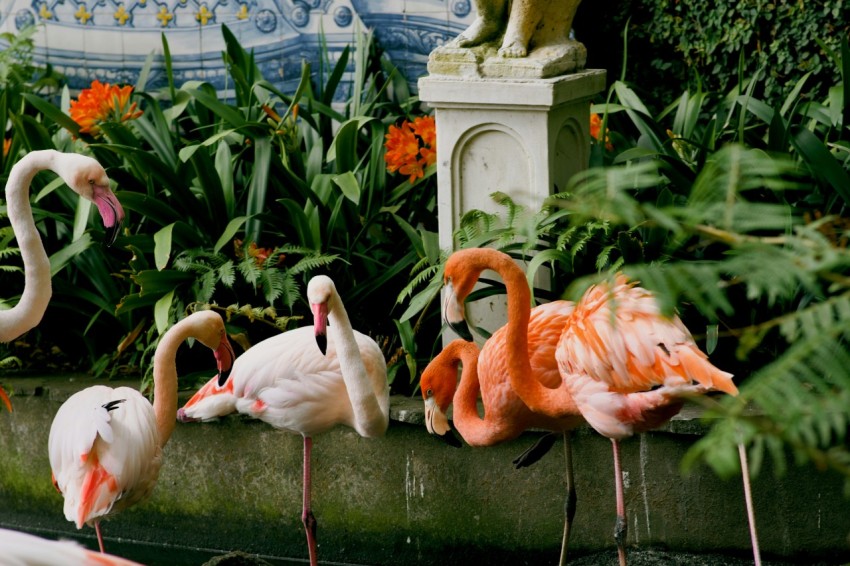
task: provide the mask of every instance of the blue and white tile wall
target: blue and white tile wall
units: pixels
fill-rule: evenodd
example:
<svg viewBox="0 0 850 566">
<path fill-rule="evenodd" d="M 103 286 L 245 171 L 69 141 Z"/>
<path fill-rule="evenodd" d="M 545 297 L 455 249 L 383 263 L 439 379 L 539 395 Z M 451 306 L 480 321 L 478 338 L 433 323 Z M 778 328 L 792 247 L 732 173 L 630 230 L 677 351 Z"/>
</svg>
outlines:
<svg viewBox="0 0 850 566">
<path fill-rule="evenodd" d="M 151 52 L 157 53 L 148 88 L 164 84 L 164 68 L 162 64 L 162 34 L 166 37 L 172 57 L 177 85 L 189 80 L 204 80 L 224 91 L 227 87 L 221 52 L 225 49 L 221 27 L 226 24 L 244 48 L 254 51 L 256 61 L 264 76 L 284 92 L 292 92 L 299 79 L 303 59 L 317 65 L 320 55 L 320 34 L 324 34 L 331 59 L 335 58 L 346 45 L 353 44 L 355 30 L 370 28 L 380 44 L 406 77 L 415 93 L 416 79 L 425 74 L 428 54 L 436 46 L 455 36 L 471 22 L 475 15 L 469 0 L 0 0 L 0 32 L 15 32 L 30 24 L 39 24 L 33 63 L 41 65 L 48 63 L 66 76 L 72 89 L 86 88 L 94 79 L 112 83 L 134 84 L 145 61 Z"/>
</svg>

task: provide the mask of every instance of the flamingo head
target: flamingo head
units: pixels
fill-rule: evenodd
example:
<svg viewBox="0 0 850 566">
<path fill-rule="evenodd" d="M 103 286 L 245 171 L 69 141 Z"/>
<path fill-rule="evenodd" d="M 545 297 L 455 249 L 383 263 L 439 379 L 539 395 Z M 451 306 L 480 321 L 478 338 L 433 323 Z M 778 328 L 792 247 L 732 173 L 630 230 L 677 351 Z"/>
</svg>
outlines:
<svg viewBox="0 0 850 566">
<path fill-rule="evenodd" d="M 218 375 L 218 386 L 223 387 L 228 379 L 235 359 L 235 354 L 228 338 L 224 322 L 222 318 L 217 312 L 210 310 L 197 311 L 191 315 L 196 322 L 193 331 L 193 336 L 204 345 L 212 350 L 217 363 Z"/>
<path fill-rule="evenodd" d="M 307 296 L 314 319 L 314 329 L 316 342 L 319 349 L 324 356 L 327 350 L 327 334 L 328 316 L 332 309 L 331 303 L 336 294 L 336 289 L 332 280 L 326 276 L 320 275 L 314 277 L 309 281 L 307 289 Z"/>
<path fill-rule="evenodd" d="M 496 251 L 475 248 L 456 251 L 446 261 L 444 272 L 444 321 L 457 335 L 471 342 L 473 338 L 465 318 L 464 303 L 477 281 L 484 266 L 478 264 L 477 258 L 485 252 Z"/>
<path fill-rule="evenodd" d="M 463 340 L 455 340 L 450 344 L 428 364 L 421 377 L 420 384 L 425 407 L 425 415 L 426 427 L 429 433 L 437 435 L 451 445 L 460 447 L 461 443 L 451 430 L 448 419 L 447 414 L 457 388 L 458 368 L 462 359 L 472 367 L 466 368 L 471 371 L 477 371 L 474 365 L 477 361 L 478 348 L 474 343 Z"/>
<path fill-rule="evenodd" d="M 123 208 L 110 187 L 110 181 L 103 167 L 93 158 L 78 154 L 62 153 L 56 164 L 55 171 L 61 176 L 65 183 L 82 197 L 92 201 L 97 207 L 106 230 L 106 245 L 112 245 L 117 237 L 125 216 Z"/>
<path fill-rule="evenodd" d="M 219 376 L 214 376 L 182 407 L 178 409 L 177 420 L 183 423 L 205 421 L 209 421 L 236 411 L 236 396 L 233 390 L 233 379 L 227 379 L 223 385 L 219 385 Z"/>
</svg>

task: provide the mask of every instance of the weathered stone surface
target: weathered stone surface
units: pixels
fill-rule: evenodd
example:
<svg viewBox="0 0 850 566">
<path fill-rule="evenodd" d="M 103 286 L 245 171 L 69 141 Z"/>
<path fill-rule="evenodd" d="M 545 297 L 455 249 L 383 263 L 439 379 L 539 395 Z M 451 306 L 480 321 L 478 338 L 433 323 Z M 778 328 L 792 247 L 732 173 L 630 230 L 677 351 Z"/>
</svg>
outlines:
<svg viewBox="0 0 850 566">
<path fill-rule="evenodd" d="M 533 467 L 515 471 L 510 461 L 540 436 L 532 431 L 515 440 L 492 448 L 450 447 L 427 434 L 418 414 L 419 399 L 392 399 L 392 422 L 385 438 L 365 439 L 344 427 L 316 437 L 314 447 L 314 511 L 318 520 L 319 557 L 321 561 L 361 564 L 551 564 L 557 561 L 561 536 L 564 495 L 563 450 L 559 445 Z M 238 550 L 267 560 L 307 558 L 301 519 L 301 438 L 236 415 L 208 424 L 179 424 L 167 447 L 160 480 L 151 499 L 104 524 L 107 550 L 152 564 L 151 551 L 167 564 L 201 564 L 214 555 Z M 680 459 L 705 426 L 687 412 L 671 422 L 666 430 L 623 441 L 630 546 L 646 549 L 654 547 L 746 557 L 749 542 L 740 480 L 721 481 L 704 466 L 683 477 L 679 468 Z M 14 413 L 0 412 L 0 527 L 24 529 L 46 536 L 82 537 L 80 541 L 94 548 L 92 529 L 77 530 L 63 517 L 61 496 L 52 488 L 47 453 L 48 429 L 58 406 L 74 391 L 94 382 L 88 378 L 3 379 L 3 385 L 13 393 Z M 842 477 L 795 466 L 778 479 L 767 464 L 753 485 L 764 557 L 792 557 L 803 563 L 848 561 L 849 503 L 842 493 Z M 577 556 L 613 549 L 614 498 L 610 443 L 587 428 L 577 431 L 574 442 L 578 504 L 572 547 Z"/>
</svg>

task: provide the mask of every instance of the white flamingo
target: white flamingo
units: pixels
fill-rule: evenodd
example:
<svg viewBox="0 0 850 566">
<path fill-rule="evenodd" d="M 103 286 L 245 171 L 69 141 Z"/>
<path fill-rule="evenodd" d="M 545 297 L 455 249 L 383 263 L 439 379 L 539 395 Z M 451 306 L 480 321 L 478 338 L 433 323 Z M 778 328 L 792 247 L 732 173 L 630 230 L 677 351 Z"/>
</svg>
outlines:
<svg viewBox="0 0 850 566">
<path fill-rule="evenodd" d="M 14 340 L 37 325 L 41 320 L 47 308 L 52 292 L 49 260 L 34 222 L 30 200 L 30 186 L 33 178 L 40 171 L 51 170 L 62 178 L 68 186 L 82 197 L 95 202 L 107 231 L 107 243 L 113 243 L 120 229 L 124 216 L 123 208 L 111 190 L 108 177 L 102 166 L 93 158 L 77 154 L 59 152 L 52 149 L 29 152 L 12 167 L 5 187 L 7 214 L 17 239 L 24 267 L 24 290 L 18 302 L 13 308 L 0 311 L 0 342 L 5 343 Z M 0 386 L 0 397 L 10 412 L 13 408 L 6 393 Z"/>
<path fill-rule="evenodd" d="M 159 339 L 154 358 L 154 400 L 153 405 L 136 390 L 128 387 L 113 388 L 102 385 L 92 386 L 74 394 L 60 407 L 53 421 L 49 436 L 49 458 L 56 487 L 64 495 L 64 516 L 79 528 L 86 524 L 95 527 L 101 552 L 104 548 L 99 521 L 149 497 L 156 483 L 162 461 L 162 449 L 168 441 L 175 425 L 177 408 L 177 384 L 176 355 L 178 348 L 185 339 L 192 337 L 214 351 L 220 372 L 226 373 L 234 357 L 220 315 L 212 311 L 198 311 L 176 323 Z"/>
<path fill-rule="evenodd" d="M 7 529 L 0 529 L 0 549 L 2 549 L 2 563 L 6 566 L 142 566 L 138 563 L 115 556 L 93 552 L 86 549 L 74 541 L 45 539 L 34 535 Z"/>
<path fill-rule="evenodd" d="M 264 421 L 279 429 L 301 434 L 303 438 L 303 516 L 311 565 L 316 566 L 316 521 L 311 509 L 311 459 L 312 437 L 339 424 L 349 426 L 365 437 L 376 437 L 385 434 L 389 418 L 389 394 L 385 358 L 374 340 L 354 330 L 332 280 L 325 276 L 316 276 L 308 283 L 307 295 L 314 317 L 314 325 L 286 332 L 258 343 L 236 359 L 229 378 L 225 383 L 214 378 L 179 410 L 178 419 L 185 422 L 207 420 L 236 411 Z"/>
</svg>

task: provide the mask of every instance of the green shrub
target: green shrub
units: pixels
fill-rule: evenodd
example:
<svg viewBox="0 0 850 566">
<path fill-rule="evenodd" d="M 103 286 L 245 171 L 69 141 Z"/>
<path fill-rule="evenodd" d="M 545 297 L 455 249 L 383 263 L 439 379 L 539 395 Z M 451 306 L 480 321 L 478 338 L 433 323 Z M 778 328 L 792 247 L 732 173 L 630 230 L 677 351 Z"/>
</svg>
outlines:
<svg viewBox="0 0 850 566">
<path fill-rule="evenodd" d="M 620 64 L 623 59 L 622 41 L 612 41 L 628 32 L 628 55 L 625 77 L 655 109 L 654 101 L 669 100 L 680 93 L 684 84 L 693 92 L 699 82 L 705 92 L 727 92 L 743 78 L 762 74 L 759 89 L 753 94 L 771 106 L 781 101 L 807 72 L 813 74 L 800 97 L 814 101 L 823 100 L 834 83 L 834 68 L 830 61 L 829 51 L 837 52 L 841 38 L 850 34 L 850 4 L 842 0 L 827 0 L 820 2 L 802 2 L 787 0 L 736 0 L 732 2 L 683 2 L 667 0 L 633 0 L 618 2 L 604 1 L 581 4 L 576 20 L 578 38 L 588 44 L 589 66 L 598 65 L 609 70 L 611 80 L 620 76 Z M 743 66 L 738 74 L 739 60 Z"/>
</svg>

